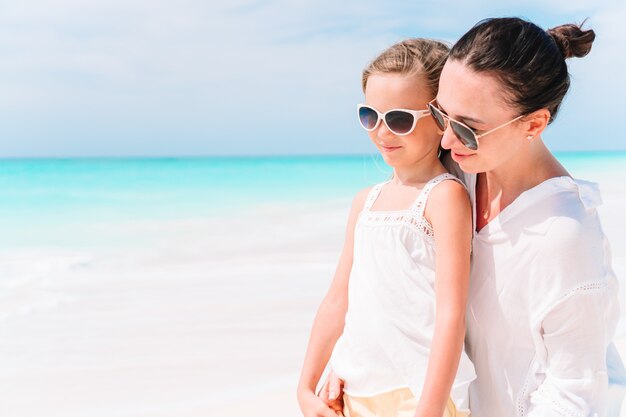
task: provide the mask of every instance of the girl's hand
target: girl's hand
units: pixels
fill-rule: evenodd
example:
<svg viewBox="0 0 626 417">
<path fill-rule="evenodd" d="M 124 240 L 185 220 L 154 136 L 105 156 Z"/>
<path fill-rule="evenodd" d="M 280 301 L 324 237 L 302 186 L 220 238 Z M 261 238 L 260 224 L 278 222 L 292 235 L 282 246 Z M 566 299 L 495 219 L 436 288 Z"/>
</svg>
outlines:
<svg viewBox="0 0 626 417">
<path fill-rule="evenodd" d="M 326 380 L 319 394 L 320 398 L 331 408 L 342 415 L 343 405 L 343 381 L 331 370 L 328 375 Z"/>
<path fill-rule="evenodd" d="M 342 411 L 337 412 L 327 404 L 312 391 L 306 391 L 298 394 L 298 400 L 304 417 L 334 417 L 343 416 Z"/>
</svg>

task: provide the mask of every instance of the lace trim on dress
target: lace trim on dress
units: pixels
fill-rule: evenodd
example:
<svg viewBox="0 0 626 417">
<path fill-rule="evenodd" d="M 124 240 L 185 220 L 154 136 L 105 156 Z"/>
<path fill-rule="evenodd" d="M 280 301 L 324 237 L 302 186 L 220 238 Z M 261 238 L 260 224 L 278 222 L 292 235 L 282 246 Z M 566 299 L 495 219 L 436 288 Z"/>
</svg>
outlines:
<svg viewBox="0 0 626 417">
<path fill-rule="evenodd" d="M 373 204 L 377 198 L 381 190 L 384 185 L 390 182 L 390 180 L 385 182 L 377 184 L 378 185 L 373 186 L 368 195 L 365 202 L 362 212 L 370 211 L 371 208 Z"/>
<path fill-rule="evenodd" d="M 444 173 L 430 180 L 424 187 L 415 201 L 410 208 L 405 210 L 385 211 L 371 211 L 372 206 L 378 197 L 383 186 L 390 182 L 391 180 L 375 185 L 370 191 L 368 195 L 359 219 L 362 224 L 375 226 L 376 225 L 405 225 L 409 227 L 428 238 L 430 241 L 434 241 L 434 231 L 432 225 L 428 222 L 424 216 L 424 212 L 429 195 L 431 191 L 436 185 L 445 180 L 454 180 L 462 184 L 456 177 L 448 173 Z"/>
<path fill-rule="evenodd" d="M 361 213 L 360 222 L 365 225 L 406 225 L 418 232 L 431 239 L 434 239 L 434 231 L 431 224 L 422 216 L 419 216 L 415 213 L 408 210 L 396 211 L 374 212 L 370 211 Z"/>
</svg>

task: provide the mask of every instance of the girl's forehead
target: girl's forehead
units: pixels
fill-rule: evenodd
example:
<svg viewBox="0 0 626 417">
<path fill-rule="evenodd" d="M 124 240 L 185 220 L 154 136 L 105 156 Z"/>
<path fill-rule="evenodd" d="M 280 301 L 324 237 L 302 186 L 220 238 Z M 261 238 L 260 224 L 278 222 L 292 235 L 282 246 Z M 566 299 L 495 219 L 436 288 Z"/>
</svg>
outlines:
<svg viewBox="0 0 626 417">
<path fill-rule="evenodd" d="M 416 74 L 385 73 L 373 73 L 368 79 L 367 86 L 369 87 L 371 83 L 377 86 L 382 86 L 415 87 L 419 87 L 424 88 L 426 85 L 426 81 L 423 76 Z"/>
<path fill-rule="evenodd" d="M 419 75 L 388 74 L 374 74 L 370 76 L 367 82 L 365 93 L 367 99 L 387 101 L 401 101 L 410 103 L 429 102 L 431 93 L 426 81 L 423 77 Z"/>
</svg>

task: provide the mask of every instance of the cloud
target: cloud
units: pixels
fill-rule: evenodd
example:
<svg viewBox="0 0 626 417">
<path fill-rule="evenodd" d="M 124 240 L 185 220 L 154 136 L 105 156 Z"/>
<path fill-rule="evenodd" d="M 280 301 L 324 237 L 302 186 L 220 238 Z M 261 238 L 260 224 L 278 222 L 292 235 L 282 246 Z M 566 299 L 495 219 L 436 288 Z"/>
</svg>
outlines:
<svg viewBox="0 0 626 417">
<path fill-rule="evenodd" d="M 597 3 L 591 8 L 581 1 L 548 3 L 538 1 L 510 7 L 494 1 L 472 4 L 465 2 L 411 3 L 402 2 L 272 1 L 239 1 L 224 3 L 183 0 L 175 3 L 159 0 L 60 1 L 28 0 L 4 3 L 0 15 L 0 92 L 0 134 L 5 140 L 1 155 L 148 154 L 293 153 L 362 152 L 370 150 L 354 120 L 354 106 L 361 98 L 359 86 L 361 68 L 383 48 L 406 36 L 428 36 L 452 41 L 484 16 L 516 14 L 531 10 L 528 16 L 545 27 L 593 13 L 591 22 L 610 31 L 620 30 L 624 8 L 611 2 Z M 618 42 L 600 44 L 583 68 L 573 67 L 573 72 L 583 83 L 601 68 L 594 65 L 617 51 Z M 571 104 L 578 101 L 579 90 L 568 98 Z M 621 30 L 617 38 L 624 40 Z"/>
</svg>

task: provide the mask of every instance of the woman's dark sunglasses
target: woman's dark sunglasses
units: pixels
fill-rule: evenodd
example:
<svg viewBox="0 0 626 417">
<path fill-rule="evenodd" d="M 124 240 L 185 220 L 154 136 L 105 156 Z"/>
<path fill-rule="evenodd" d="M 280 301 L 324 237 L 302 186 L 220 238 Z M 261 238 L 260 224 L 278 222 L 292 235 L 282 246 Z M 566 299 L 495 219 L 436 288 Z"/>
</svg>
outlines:
<svg viewBox="0 0 626 417">
<path fill-rule="evenodd" d="M 487 135 L 524 117 L 524 115 L 521 115 L 512 120 L 486 132 L 479 135 L 471 128 L 463 123 L 453 119 L 443 112 L 435 105 L 436 99 L 434 99 L 428 103 L 428 108 L 438 127 L 443 131 L 445 131 L 449 125 L 455 135 L 464 146 L 471 150 L 477 150 L 479 145 L 478 139 Z"/>
</svg>

